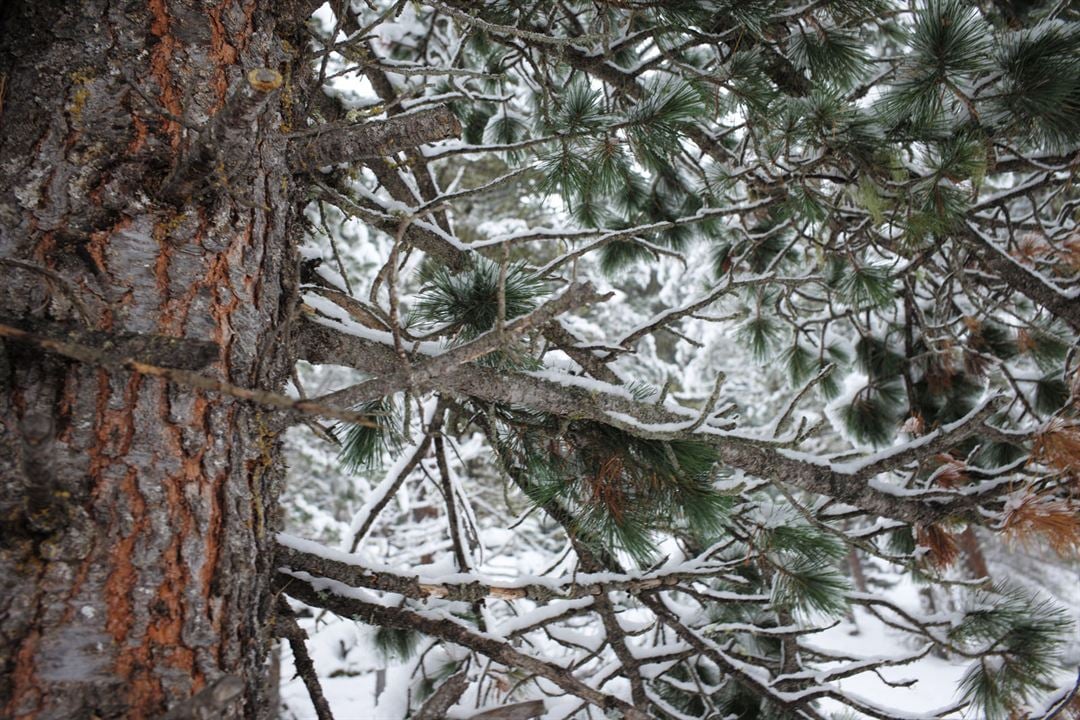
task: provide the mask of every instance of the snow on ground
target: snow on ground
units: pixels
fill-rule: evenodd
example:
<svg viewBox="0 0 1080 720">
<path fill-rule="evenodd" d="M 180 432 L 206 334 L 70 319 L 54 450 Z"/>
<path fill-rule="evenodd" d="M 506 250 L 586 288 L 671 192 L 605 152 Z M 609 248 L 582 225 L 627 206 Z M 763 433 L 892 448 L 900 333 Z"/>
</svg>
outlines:
<svg viewBox="0 0 1080 720">
<path fill-rule="evenodd" d="M 387 671 L 387 687 L 375 703 L 376 670 L 381 664 L 370 645 L 370 630 L 327 614 L 316 632 L 313 619 L 304 619 L 301 623 L 312 637 L 308 644 L 316 666 L 320 671 L 323 689 L 336 720 L 401 720 L 405 715 L 402 665 L 392 666 Z M 910 687 L 890 687 L 871 672 L 839 681 L 840 688 L 876 703 L 911 713 L 926 712 L 947 705 L 955 700 L 955 692 L 965 666 L 931 655 L 909 666 L 882 669 L 881 674 L 892 683 L 917 678 L 917 683 Z M 858 656 L 869 654 L 894 657 L 910 653 L 914 649 L 903 636 L 858 608 L 854 610 L 858 628 L 857 635 L 853 623 L 846 622 L 813 637 L 813 645 Z M 315 720 L 316 714 L 302 681 L 294 675 L 291 650 L 283 643 L 281 656 L 283 720 Z M 843 708 L 837 703 L 826 699 L 822 704 L 825 711 L 840 712 Z"/>
<path fill-rule="evenodd" d="M 956 692 L 966 668 L 964 664 L 939 658 L 932 654 L 910 665 L 880 669 L 880 675 L 890 682 L 897 683 L 915 679 L 916 683 L 908 687 L 896 687 L 888 685 L 879 676 L 869 672 L 837 681 L 839 687 L 852 695 L 871 700 L 874 704 L 912 713 L 929 712 L 946 706 L 957 700 Z M 813 645 L 857 656 L 901 657 L 919 649 L 911 644 L 910 637 L 888 627 L 861 608 L 853 608 L 855 623 L 845 622 L 812 638 Z M 821 703 L 825 710 L 839 713 L 845 708 L 830 699 Z"/>
<path fill-rule="evenodd" d="M 383 691 L 379 698 L 380 704 L 376 705 L 376 671 L 383 664 L 373 649 L 372 628 L 328 614 L 318 621 L 316 617 L 299 619 L 300 624 L 309 634 L 308 651 L 320 676 L 320 681 L 336 720 L 399 720 L 405 716 L 405 693 Z M 283 642 L 281 647 L 281 678 L 282 720 L 315 720 L 316 714 L 305 686 L 300 678 L 295 676 L 293 656 L 288 644 Z M 394 675 L 392 667 L 386 676 Z"/>
<path fill-rule="evenodd" d="M 390 665 L 386 670 L 385 689 L 375 703 L 376 669 L 384 665 L 373 649 L 371 628 L 327 614 L 317 624 L 315 618 L 302 618 L 301 625 L 310 633 L 309 650 L 320 673 L 324 691 L 337 720 L 401 720 L 405 714 L 405 701 L 409 679 L 404 665 Z M 913 714 L 928 713 L 957 701 L 956 690 L 966 669 L 966 662 L 945 659 L 930 654 L 909 665 L 881 669 L 880 676 L 869 672 L 838 681 L 839 688 L 874 704 Z M 909 636 L 889 627 L 861 608 L 854 608 L 852 618 L 818 634 L 807 636 L 806 644 L 855 657 L 898 658 L 918 652 L 920 645 Z M 314 720 L 316 716 L 302 681 L 294 676 L 292 656 L 287 644 L 283 644 L 281 657 L 283 716 L 285 720 Z M 886 593 L 891 600 L 906 610 L 916 610 L 919 605 L 918 589 L 909 582 L 901 582 Z M 834 701 L 824 700 L 821 709 L 845 718 L 858 717 Z M 882 678 L 894 683 L 915 679 L 915 683 L 906 687 L 890 686 Z M 947 717 L 966 718 L 957 713 Z"/>
</svg>

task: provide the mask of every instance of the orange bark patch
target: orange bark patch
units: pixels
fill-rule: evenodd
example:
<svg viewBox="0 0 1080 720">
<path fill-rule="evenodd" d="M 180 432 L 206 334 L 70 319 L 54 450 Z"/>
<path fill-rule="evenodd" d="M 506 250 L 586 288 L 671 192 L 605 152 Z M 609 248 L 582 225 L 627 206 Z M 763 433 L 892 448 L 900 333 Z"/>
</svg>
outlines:
<svg viewBox="0 0 1080 720">
<path fill-rule="evenodd" d="M 258 5 L 257 0 L 249 0 L 243 7 L 245 22 L 244 28 L 238 40 L 237 45 L 241 51 L 246 48 L 250 39 L 254 32 L 253 18 Z"/>
<path fill-rule="evenodd" d="M 132 114 L 132 118 L 135 134 L 125 150 L 128 154 L 134 154 L 140 151 L 145 145 L 148 134 L 148 127 L 138 114 Z"/>
<path fill-rule="evenodd" d="M 67 594 L 67 599 L 68 605 L 65 611 L 62 622 L 65 624 L 70 622 L 74 615 L 75 609 L 75 605 L 74 601 L 87 577 L 91 565 L 94 564 L 94 548 L 92 547 L 86 554 L 77 571 L 70 590 Z"/>
<path fill-rule="evenodd" d="M 147 630 L 146 643 L 157 648 L 163 648 L 169 656 L 166 661 L 170 666 L 190 672 L 194 666 L 194 652 L 183 646 L 182 635 L 184 613 L 183 590 L 187 583 L 187 573 L 181 555 L 181 542 L 183 535 L 178 534 L 162 557 L 164 577 L 150 605 L 152 619 Z"/>
<path fill-rule="evenodd" d="M 160 716 L 164 699 L 164 694 L 160 679 L 152 673 L 153 660 L 145 647 L 131 649 L 122 655 L 118 665 L 118 673 L 129 678 L 126 702 L 128 709 L 127 717 L 136 720 Z"/>
<path fill-rule="evenodd" d="M 148 5 L 152 15 L 151 33 L 160 40 L 154 47 L 151 56 L 151 74 L 157 81 L 160 88 L 160 100 L 165 109 L 177 116 L 182 116 L 183 112 L 178 91 L 173 84 L 171 71 L 169 65 L 174 51 L 178 44 L 175 38 L 170 35 L 170 20 L 165 0 L 150 0 Z M 170 120 L 164 124 L 174 150 L 179 147 L 182 136 L 182 129 L 178 123 Z"/>
<path fill-rule="evenodd" d="M 133 621 L 131 594 L 138 581 L 138 572 L 130 559 L 139 536 L 146 528 L 148 524 L 145 501 L 138 489 L 135 469 L 130 469 L 123 482 L 121 491 L 129 500 L 131 513 L 135 520 L 135 526 L 128 535 L 119 539 L 116 543 L 110 557 L 113 569 L 105 584 L 106 605 L 107 609 L 106 630 L 114 639 L 118 647 L 122 649 Z M 121 652 L 119 664 L 123 665 L 126 653 Z"/>
<path fill-rule="evenodd" d="M 226 29 L 222 21 L 221 14 L 224 8 L 230 4 L 230 0 L 226 0 L 222 4 L 213 8 L 208 14 L 211 30 L 211 50 L 210 55 L 216 63 L 212 84 L 218 97 L 218 107 L 223 104 L 228 90 L 228 81 L 227 72 L 228 68 L 236 63 L 238 54 L 235 48 L 228 42 Z"/>
<path fill-rule="evenodd" d="M 214 579 L 221 554 L 225 515 L 223 506 L 224 488 L 229 476 L 226 472 L 222 472 L 212 479 L 211 485 L 208 489 L 209 511 L 204 547 L 205 561 L 200 573 L 201 591 L 206 603 L 205 607 L 215 639 L 221 639 L 225 614 L 219 611 L 220 601 L 213 598 Z M 199 427 L 209 436 L 208 414 L 209 404 L 200 396 L 196 402 L 193 420 L 199 422 Z M 209 650 L 220 660 L 221 646 L 220 642 L 216 642 Z M 230 408 L 226 422 L 231 425 L 235 410 Z"/>
<path fill-rule="evenodd" d="M 129 451 L 135 432 L 135 428 L 132 413 L 143 377 L 137 373 L 131 374 L 125 387 L 123 408 L 109 409 L 108 402 L 111 391 L 111 377 L 107 371 L 101 369 L 98 374 L 99 390 L 96 406 L 95 436 L 97 440 L 90 450 L 91 459 L 89 474 L 93 477 L 99 477 L 103 469 L 114 462 L 116 458 L 122 458 Z"/>
<path fill-rule="evenodd" d="M 220 554 L 223 523 L 223 513 L 219 503 L 227 477 L 226 473 L 221 473 L 214 480 L 210 491 L 211 499 L 205 550 L 206 560 L 202 569 L 201 578 L 203 593 L 209 604 L 213 579 Z M 221 618 L 214 618 L 215 625 Z"/>
<path fill-rule="evenodd" d="M 101 487 L 100 477 L 102 469 L 109 464 L 110 460 L 105 451 L 105 447 L 96 442 L 88 450 L 90 460 L 88 474 L 96 480 L 92 496 L 96 500 Z M 99 368 L 97 372 L 98 391 L 95 404 L 95 417 L 100 423 L 108 411 L 108 401 L 111 390 L 110 377 L 107 371 Z"/>
<path fill-rule="evenodd" d="M 206 683 L 203 675 L 196 667 L 195 650 L 185 646 L 183 636 L 184 621 L 191 609 L 187 603 L 185 592 L 192 580 L 190 569 L 183 555 L 184 542 L 199 532 L 185 497 L 185 488 L 190 482 L 204 482 L 200 461 L 206 449 L 200 446 L 192 453 L 184 452 L 181 425 L 170 421 L 167 383 L 158 383 L 154 388 L 160 395 L 161 421 L 166 429 L 166 445 L 160 452 L 181 459 L 181 471 L 165 479 L 161 485 L 165 491 L 164 505 L 172 535 L 159 560 L 161 579 L 150 598 L 144 601 L 147 621 L 145 634 L 139 639 L 126 637 L 128 645 L 118 665 L 118 673 L 129 679 L 128 701 L 134 717 L 157 717 L 165 694 L 160 669 L 166 667 L 178 670 L 192 679 L 191 691 L 196 691 Z M 196 423 L 201 425 L 207 402 L 199 396 L 192 414 Z"/>
<path fill-rule="evenodd" d="M 209 512 L 205 540 L 205 561 L 200 574 L 200 578 L 203 597 L 207 599 L 207 609 L 213 608 L 210 599 L 213 578 L 220 553 L 223 522 L 223 510 L 220 502 L 224 485 L 227 480 L 227 473 L 221 472 L 210 481 L 210 487 L 205 489 L 209 499 Z M 206 435 L 209 443 L 209 401 L 200 393 L 196 398 L 192 413 L 192 426 Z M 200 471 L 198 478 L 189 477 L 189 481 L 198 480 L 203 481 L 201 464 L 202 452 L 198 456 L 198 464 L 191 469 Z M 218 618 L 211 618 L 213 622 L 218 623 Z M 229 410 L 230 422 L 233 411 Z"/>
<path fill-rule="evenodd" d="M 107 245 L 110 234 L 108 230 L 103 230 L 92 233 L 90 237 L 90 242 L 86 244 L 86 250 L 100 272 L 107 274 L 108 270 L 105 255 L 105 248 Z"/>
<path fill-rule="evenodd" d="M 208 280 L 192 284 L 182 296 L 169 298 L 169 264 L 173 255 L 172 246 L 168 238 L 179 223 L 183 220 L 183 216 L 179 215 L 171 219 L 155 224 L 153 235 L 159 244 L 160 252 L 155 265 L 155 285 L 162 299 L 162 303 L 159 315 L 160 331 L 167 334 L 182 335 L 191 302 Z M 206 221 L 203 210 L 199 208 L 198 213 L 199 221 L 192 237 L 184 239 L 192 244 L 201 244 L 206 232 Z"/>
<path fill-rule="evenodd" d="M 128 535 L 118 539 L 110 555 L 112 570 L 105 584 L 106 605 L 108 609 L 105 629 L 114 639 L 121 649 L 132 624 L 132 602 L 131 593 L 138 581 L 138 572 L 130 560 L 138 538 L 147 527 L 146 504 L 138 488 L 136 470 L 129 467 L 120 487 L 118 503 L 126 499 L 134 524 Z M 96 441 L 91 450 L 91 460 L 88 472 L 95 480 L 94 496 L 98 496 L 103 491 L 106 481 L 102 478 L 106 468 L 115 463 L 128 452 L 135 433 L 133 411 L 142 381 L 142 375 L 132 373 L 125 387 L 123 408 L 113 410 L 108 407 L 112 381 L 108 372 L 99 370 L 95 428 Z"/>
<path fill-rule="evenodd" d="M 37 687 L 34 658 L 40 638 L 40 632 L 35 629 L 26 636 L 21 643 L 14 659 L 14 667 L 9 678 L 11 686 L 11 696 L 4 713 L 5 717 L 22 718 L 33 717 L 33 713 L 27 714 L 27 708 L 40 706 L 41 700 L 41 694 Z"/>
<path fill-rule="evenodd" d="M 224 358 L 228 358 L 228 346 L 233 334 L 231 328 L 230 319 L 231 313 L 240 305 L 240 300 L 233 288 L 229 274 L 229 255 L 236 247 L 238 252 L 242 252 L 237 243 L 233 243 L 227 250 L 218 255 L 208 272 L 203 284 L 213 289 L 216 304 L 210 309 L 215 321 L 215 330 L 212 338 L 222 349 Z M 250 226 L 245 230 L 244 239 L 249 239 L 250 232 Z M 231 296 L 227 300 L 222 296 L 226 292 Z"/>
<path fill-rule="evenodd" d="M 173 252 L 168 237 L 183 215 L 178 215 L 174 218 L 155 222 L 152 232 L 152 236 L 158 245 L 158 252 L 155 261 L 154 267 L 155 287 L 161 299 L 161 311 L 158 318 L 159 331 L 167 334 L 179 332 L 176 314 L 170 310 L 169 270 Z"/>
<path fill-rule="evenodd" d="M 78 385 L 77 380 L 77 373 L 68 373 L 65 377 L 63 391 L 57 407 L 56 419 L 57 435 L 58 442 L 71 443 L 71 422 L 72 412 L 76 402 Z"/>
<path fill-rule="evenodd" d="M 55 270 L 55 263 L 51 259 L 55 254 L 57 250 L 57 243 L 55 233 L 51 231 L 43 232 L 40 239 L 33 249 L 32 257 L 45 266 Z M 27 235 L 32 237 L 35 233 L 37 228 L 37 221 L 35 217 L 31 222 Z"/>
</svg>

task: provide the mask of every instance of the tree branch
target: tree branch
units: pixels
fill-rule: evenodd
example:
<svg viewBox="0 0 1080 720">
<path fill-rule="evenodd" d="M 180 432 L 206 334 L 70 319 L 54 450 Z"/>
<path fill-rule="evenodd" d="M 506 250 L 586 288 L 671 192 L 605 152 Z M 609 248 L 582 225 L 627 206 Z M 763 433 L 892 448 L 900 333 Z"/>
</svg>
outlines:
<svg viewBox="0 0 1080 720">
<path fill-rule="evenodd" d="M 136 361 L 151 365 L 167 365 L 172 368 L 191 371 L 204 369 L 219 360 L 220 346 L 214 342 L 154 334 L 118 333 L 88 330 L 81 326 L 30 319 L 14 320 L 0 316 L 0 337 L 6 337 L 93 364 L 122 364 L 127 361 Z"/>
<path fill-rule="evenodd" d="M 452 270 L 459 271 L 466 267 L 469 257 L 469 252 L 456 245 L 446 236 L 427 224 L 413 221 L 405 230 L 404 240 L 410 245 L 447 264 Z M 344 194 L 341 189 L 336 189 L 316 180 L 315 185 L 320 189 L 323 199 L 333 204 L 346 214 L 362 220 L 377 229 L 393 237 L 400 224 L 400 219 L 394 217 Z"/>
<path fill-rule="evenodd" d="M 372 427 L 377 425 L 366 414 L 323 404 L 316 401 L 295 399 L 269 390 L 246 388 L 181 368 L 156 365 L 143 360 L 153 358 L 190 364 L 191 358 L 185 359 L 181 353 L 178 357 L 160 357 L 170 347 L 183 348 L 185 344 L 199 341 L 182 340 L 177 345 L 170 345 L 163 336 L 121 335 L 120 340 L 128 351 L 135 351 L 135 356 L 117 351 L 109 344 L 115 342 L 109 334 L 99 347 L 70 340 L 45 336 L 0 323 L 0 336 L 91 365 L 115 369 L 121 369 L 161 378 L 177 384 L 220 393 L 278 410 L 322 416 Z M 79 339 L 95 338 L 103 333 L 73 333 Z M 139 353 L 140 348 L 148 348 L 144 354 Z M 218 346 L 211 344 L 216 355 Z"/>
<path fill-rule="evenodd" d="M 458 119 L 446 105 L 433 108 L 340 128 L 330 128 L 325 133 L 294 139 L 290 144 L 289 163 L 294 172 L 309 172 L 320 167 L 359 160 L 382 157 L 427 143 L 458 137 L 462 129 Z"/>
<path fill-rule="evenodd" d="M 333 551 L 324 547 L 319 554 L 291 546 L 297 541 L 281 534 L 275 554 L 275 562 L 280 571 L 293 576 L 297 573 L 306 573 L 310 576 L 330 579 L 345 585 L 399 594 L 412 599 L 423 600 L 433 598 L 471 603 L 484 598 L 507 600 L 527 599 L 539 603 L 594 597 L 609 592 L 638 593 L 676 587 L 679 583 L 714 577 L 729 569 L 725 564 L 707 565 L 691 570 L 656 572 L 639 577 L 620 575 L 594 580 L 587 574 L 580 574 L 568 579 L 558 579 L 543 583 L 520 583 L 497 585 L 478 578 L 470 582 L 442 582 L 435 579 L 400 574 L 386 568 L 372 569 L 352 562 L 325 556 Z M 730 601 L 740 603 L 761 603 L 767 601 L 767 596 L 731 594 Z"/>
<path fill-rule="evenodd" d="M 412 720 L 441 720 L 447 717 L 447 710 L 458 701 L 469 685 L 468 672 L 462 671 L 453 675 L 441 684 L 412 717 Z"/>
<path fill-rule="evenodd" d="M 1067 293 L 1051 284 L 1047 279 L 1026 267 L 1000 249 L 974 225 L 968 222 L 963 237 L 964 242 L 974 249 L 982 264 L 995 273 L 1011 288 L 1021 293 L 1052 314 L 1062 320 L 1075 330 L 1080 332 L 1080 293 L 1075 292 Z"/>
<path fill-rule="evenodd" d="M 543 700 L 531 700 L 491 709 L 472 716 L 468 720 L 528 720 L 542 716 L 546 710 Z"/>
<path fill-rule="evenodd" d="M 278 574 L 274 581 L 276 591 L 282 592 L 313 607 L 324 608 L 341 616 L 378 626 L 417 631 L 444 641 L 453 643 L 477 652 L 508 667 L 520 669 L 546 679 L 565 691 L 605 711 L 613 710 L 621 712 L 627 720 L 648 720 L 648 716 L 622 699 L 596 690 L 576 678 L 569 670 L 518 651 L 505 642 L 492 637 L 479 635 L 450 619 L 433 618 L 429 615 L 398 607 L 386 606 L 325 590 L 316 590 L 311 583 L 289 575 Z"/>
<path fill-rule="evenodd" d="M 295 669 L 305 684 L 319 720 L 335 720 L 321 687 L 317 673 L 306 647 L 307 634 L 298 624 L 284 597 L 278 595 L 278 610 L 275 620 L 275 632 L 277 636 L 287 640 L 293 653 Z"/>
<path fill-rule="evenodd" d="M 898 450 L 891 450 L 853 462 L 837 464 L 784 449 L 783 443 L 719 429 L 707 423 L 696 431 L 689 431 L 699 414 L 689 410 L 684 413 L 635 401 L 624 388 L 593 381 L 583 382 L 575 376 L 510 372 L 469 364 L 432 378 L 425 385 L 413 386 L 416 391 L 433 389 L 504 405 L 524 406 L 566 418 L 589 420 L 617 427 L 635 436 L 659 440 L 692 440 L 713 446 L 724 464 L 764 479 L 779 477 L 801 489 L 828 496 L 872 514 L 913 523 L 929 523 L 954 514 L 966 515 L 977 504 L 978 496 L 938 488 L 922 498 L 877 489 L 869 481 L 872 477 L 896 470 L 919 457 L 941 452 L 979 432 L 986 418 L 993 412 L 997 401 L 988 401 L 964 418 L 935 431 Z M 324 325 L 306 321 L 298 331 L 299 355 L 312 362 L 346 364 L 379 374 L 396 372 L 398 362 L 390 346 L 344 334 Z M 350 399 L 346 389 L 336 399 Z"/>
<path fill-rule="evenodd" d="M 561 314 L 575 308 L 605 301 L 611 297 L 611 293 L 603 294 L 597 293 L 590 282 L 572 285 L 559 295 L 547 301 L 535 310 L 508 323 L 500 333 L 498 329 L 491 330 L 471 341 L 409 367 L 397 362 L 394 371 L 377 373 L 377 377 L 369 381 L 317 398 L 317 402 L 348 406 L 380 398 L 406 388 L 421 389 L 430 388 L 440 378 L 471 362 L 491 353 L 533 328 L 546 326 Z"/>
</svg>

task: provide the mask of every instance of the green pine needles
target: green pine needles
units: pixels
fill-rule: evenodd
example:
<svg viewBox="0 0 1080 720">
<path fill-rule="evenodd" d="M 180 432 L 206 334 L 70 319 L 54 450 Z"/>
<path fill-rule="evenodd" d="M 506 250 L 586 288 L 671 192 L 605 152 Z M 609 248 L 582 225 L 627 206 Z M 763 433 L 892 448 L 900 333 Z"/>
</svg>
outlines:
<svg viewBox="0 0 1080 720">
<path fill-rule="evenodd" d="M 835 536 L 827 534 L 809 525 L 795 523 L 764 528 L 755 542 L 769 561 L 772 582 L 770 590 L 771 601 L 775 607 L 830 616 L 840 615 L 847 610 L 846 592 L 849 588 L 847 580 L 839 571 L 839 561 L 846 553 L 845 545 Z"/>
<path fill-rule="evenodd" d="M 416 652 L 423 636 L 412 630 L 377 626 L 373 638 L 373 642 L 376 652 L 384 659 L 399 662 L 403 662 L 411 658 Z"/>
<path fill-rule="evenodd" d="M 1076 25 L 1049 21 L 1033 27 L 1005 34 L 994 55 L 995 62 L 1002 75 L 999 85 L 1000 96 L 995 99 L 993 120 L 1008 130 L 1022 130 L 1034 140 L 1055 148 L 1066 148 L 1075 143 L 1080 134 L 1080 29 Z"/>
<path fill-rule="evenodd" d="M 400 420 L 393 398 L 388 398 L 363 404 L 353 409 L 366 415 L 372 424 L 353 424 L 342 427 L 334 428 L 337 433 L 344 429 L 339 458 L 343 467 L 349 472 L 369 470 L 378 465 L 386 452 L 399 449 L 401 441 L 399 430 Z"/>
<path fill-rule="evenodd" d="M 988 32 L 975 8 L 962 0 L 932 0 L 917 14 L 911 37 L 912 54 L 905 64 L 901 80 L 880 106 L 885 116 L 897 122 L 909 123 L 914 128 L 925 130 L 940 127 L 946 112 L 958 112 L 957 106 L 962 104 L 962 91 L 956 89 L 959 84 L 967 85 L 972 76 L 984 68 L 990 49 Z"/>
<path fill-rule="evenodd" d="M 693 213 L 701 206 L 701 188 L 689 187 L 683 177 L 671 171 L 670 158 L 680 152 L 683 130 L 689 123 L 704 116 L 709 109 L 703 89 L 691 81 L 667 77 L 650 80 L 636 102 L 614 102 L 604 97 L 597 87 L 580 76 L 573 76 L 564 92 L 544 102 L 553 102 L 541 130 L 562 139 L 539 162 L 541 193 L 560 193 L 572 214 L 587 227 L 627 227 L 672 220 Z M 611 242 L 600 250 L 601 270 L 610 274 L 655 256 L 648 246 L 634 239 Z M 689 238 L 706 229 L 679 226 L 649 234 L 641 239 L 667 247 L 681 248 Z"/>
<path fill-rule="evenodd" d="M 882 264 L 862 264 L 840 270 L 840 277 L 837 283 L 837 290 L 840 298 L 852 308 L 858 310 L 886 305 L 893 300 L 894 290 L 889 267 Z"/>
<path fill-rule="evenodd" d="M 996 31 L 973 5 L 962 0 L 934 0 L 919 9 L 911 34 L 912 55 L 906 60 L 898 82 L 878 106 L 884 120 L 910 132 L 945 135 L 959 125 L 981 133 L 1022 133 L 1028 142 L 1055 148 L 1068 148 L 1080 135 L 1080 34 L 1075 25 L 1048 20 L 1018 31 Z"/>
<path fill-rule="evenodd" d="M 419 297 L 413 308 L 410 324 L 419 325 L 430 331 L 436 329 L 460 342 L 467 342 L 494 328 L 498 320 L 500 265 L 484 259 L 477 259 L 467 271 L 455 273 L 443 265 L 431 264 L 422 271 Z M 549 287 L 522 262 L 512 262 L 506 269 L 504 297 L 506 321 L 529 313 L 535 308 Z"/>
<path fill-rule="evenodd" d="M 1027 702 L 1053 688 L 1059 668 L 1058 662 L 1066 637 L 1076 629 L 1067 613 L 1047 600 L 1030 597 L 1017 588 L 1000 584 L 987 591 L 976 592 L 971 597 L 963 619 L 947 633 L 949 642 L 957 644 L 967 656 L 975 658 L 961 682 L 961 694 L 984 713 L 987 720 L 1005 720 L 1015 716 L 1016 711 Z"/>
<path fill-rule="evenodd" d="M 837 28 L 819 27 L 813 30 L 800 32 L 792 38 L 788 51 L 791 58 L 798 66 L 808 69 L 814 79 L 843 88 L 848 87 L 862 78 L 871 60 L 866 56 L 863 41 L 848 32 Z"/>
<path fill-rule="evenodd" d="M 622 550 L 643 565 L 655 557 L 654 531 L 679 529 L 699 538 L 719 534 L 730 499 L 713 488 L 712 472 L 717 459 L 715 450 L 702 443 L 683 441 L 666 442 L 639 438 L 606 425 L 588 422 L 573 422 L 560 436 L 526 435 L 516 439 L 528 484 L 525 491 L 540 507 L 555 501 L 571 512 L 580 540 Z"/>
</svg>

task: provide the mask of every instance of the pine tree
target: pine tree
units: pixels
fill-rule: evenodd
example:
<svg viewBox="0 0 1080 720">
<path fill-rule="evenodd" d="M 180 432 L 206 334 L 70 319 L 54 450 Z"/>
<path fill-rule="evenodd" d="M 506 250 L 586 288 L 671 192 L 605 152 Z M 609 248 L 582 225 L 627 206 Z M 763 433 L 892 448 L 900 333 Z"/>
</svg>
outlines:
<svg viewBox="0 0 1080 720">
<path fill-rule="evenodd" d="M 233 399 L 269 415 L 260 447 L 274 463 L 277 433 L 290 426 L 294 450 L 283 510 L 290 528 L 320 541 L 279 534 L 274 558 L 259 556 L 272 587 L 254 588 L 323 719 L 335 711 L 319 684 L 335 673 L 292 615 L 306 607 L 360 623 L 334 652 L 346 676 L 379 671 L 402 717 L 536 717 L 716 718 L 949 717 L 1047 720 L 1076 703 L 1065 657 L 1076 632 L 1068 613 L 1033 587 L 968 577 L 958 564 L 975 531 L 1002 552 L 1025 543 L 1073 557 L 1080 548 L 1080 383 L 1076 353 L 1080 328 L 1080 199 L 1075 188 L 1080 142 L 1080 14 L 1066 3 L 863 0 L 800 3 L 781 0 L 534 0 L 435 0 L 415 2 L 328 2 L 283 60 L 302 92 L 282 92 L 282 122 L 268 142 L 291 171 L 277 179 L 305 209 L 298 298 L 280 300 L 273 378 L 232 384 L 189 369 L 87 351 L 88 340 L 0 325 L 12 341 Z M 931 653 L 965 667 L 953 695 L 933 699 L 934 712 L 892 706 L 851 690 L 851 682 L 922 661 Z M 851 614 L 887 627 L 897 646 L 840 653 L 815 640 Z M 222 147 L 230 136 L 211 122 L 185 157 L 227 176 Z M 162 199 L 183 205 L 196 183 L 182 162 L 161 189 Z M 889 588 L 919 586 L 934 607 L 912 607 Z M 267 302 L 256 279 L 229 278 L 253 302 Z M 867 570 L 857 590 L 844 574 L 854 560 Z M 246 201 L 214 186 L 239 214 Z M 277 519 L 251 520 L 268 539 Z M 255 362 L 270 343 L 242 350 Z"/>
</svg>

